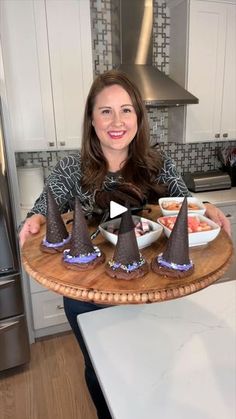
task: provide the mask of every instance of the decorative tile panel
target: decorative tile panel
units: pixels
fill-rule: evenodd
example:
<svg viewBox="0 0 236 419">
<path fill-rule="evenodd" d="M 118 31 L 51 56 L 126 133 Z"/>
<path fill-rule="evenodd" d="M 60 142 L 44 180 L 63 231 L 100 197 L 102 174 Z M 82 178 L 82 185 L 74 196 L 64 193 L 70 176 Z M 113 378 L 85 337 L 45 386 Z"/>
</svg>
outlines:
<svg viewBox="0 0 236 419">
<path fill-rule="evenodd" d="M 101 74 L 106 71 L 112 69 L 112 57 L 111 34 L 111 25 L 110 0 L 90 0 L 91 10 L 92 33 L 93 51 L 93 55 L 94 61 L 93 66 L 95 74 Z"/>
<path fill-rule="evenodd" d="M 157 66 L 159 70 L 165 72 L 163 73 L 169 74 L 169 33 L 170 23 L 169 10 L 166 5 L 166 1 L 160 1 L 154 0 L 153 3 L 154 16 L 153 17 L 153 64 Z"/>
</svg>

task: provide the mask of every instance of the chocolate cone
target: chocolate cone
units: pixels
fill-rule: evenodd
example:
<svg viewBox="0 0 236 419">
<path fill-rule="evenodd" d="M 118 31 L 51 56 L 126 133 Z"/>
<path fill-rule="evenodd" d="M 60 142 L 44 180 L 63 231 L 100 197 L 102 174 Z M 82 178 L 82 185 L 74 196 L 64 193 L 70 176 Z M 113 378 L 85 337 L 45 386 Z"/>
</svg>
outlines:
<svg viewBox="0 0 236 419">
<path fill-rule="evenodd" d="M 162 256 L 165 261 L 175 263 L 181 265 L 186 264 L 190 264 L 189 253 L 188 228 L 188 222 L 187 215 L 188 217 L 187 202 L 187 198 L 185 197 L 170 236 L 168 240 L 167 247 L 165 251 Z"/>
<path fill-rule="evenodd" d="M 116 262 L 126 265 L 136 262 L 140 261 L 140 255 L 139 251 L 136 237 L 134 229 L 134 225 L 131 214 L 130 207 L 128 210 L 122 214 L 122 216 L 118 235 L 118 239 L 115 250 L 113 260 Z"/>
<path fill-rule="evenodd" d="M 47 189 L 47 208 L 46 231 L 46 240 L 50 243 L 59 243 L 61 242 L 68 237 L 68 233 L 60 213 L 56 202 L 50 189 Z"/>
<path fill-rule="evenodd" d="M 94 252 L 92 241 L 91 241 L 87 225 L 82 209 L 79 199 L 76 196 L 75 201 L 74 218 L 71 238 L 70 247 L 70 256 L 77 256 L 81 254 L 85 254 Z"/>
</svg>

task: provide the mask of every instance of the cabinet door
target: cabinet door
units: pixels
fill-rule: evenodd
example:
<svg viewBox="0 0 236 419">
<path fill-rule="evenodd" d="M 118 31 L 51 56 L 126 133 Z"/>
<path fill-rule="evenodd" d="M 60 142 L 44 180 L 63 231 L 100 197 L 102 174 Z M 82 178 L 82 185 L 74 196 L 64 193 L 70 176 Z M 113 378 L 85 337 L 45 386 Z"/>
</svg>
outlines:
<svg viewBox="0 0 236 419">
<path fill-rule="evenodd" d="M 227 7 L 228 14 L 227 17 L 227 31 L 226 36 L 225 59 L 224 89 L 223 93 L 222 110 L 221 131 L 221 135 L 222 139 L 236 139 L 236 47 L 235 43 L 236 37 L 236 5 L 229 4 Z"/>
<path fill-rule="evenodd" d="M 31 297 L 32 301 L 33 321 L 35 330 L 57 325 L 67 323 L 67 319 L 64 311 L 63 302 L 63 297 L 53 292 L 49 291 L 34 293 Z"/>
<path fill-rule="evenodd" d="M 54 103 L 57 144 L 58 148 L 79 148 L 81 141 L 81 132 L 83 116 L 86 98 L 92 81 L 92 61 L 91 38 L 90 11 L 90 4 L 89 0 L 46 0 L 46 7 L 48 30 L 49 49 L 51 69 L 53 95 Z"/>
<path fill-rule="evenodd" d="M 232 235 L 232 239 L 234 247 L 235 250 L 236 246 L 236 210 L 235 205 L 231 205 L 227 206 L 220 206 L 220 208 L 229 219 L 231 223 Z M 231 264 L 229 268 L 225 273 L 220 281 L 235 280 L 236 278 L 236 257 L 235 252 L 234 252 Z"/>
<path fill-rule="evenodd" d="M 190 1 L 189 37 L 188 83 L 187 84 L 188 90 L 199 98 L 199 105 L 187 106 L 186 131 L 186 142 L 193 142 L 209 140 L 220 137 L 221 111 L 221 107 L 223 91 L 224 71 L 224 62 L 226 35 L 226 26 L 227 10 L 224 4 L 208 2 L 209 1 Z"/>
<path fill-rule="evenodd" d="M 52 97 L 47 40 L 47 33 L 44 1 L 32 0 L 2 0 L 0 4 L 1 10 L 1 38 L 3 54 L 3 61 L 5 76 L 9 110 L 11 120 L 14 149 L 18 151 L 42 150 L 48 148 L 49 141 L 55 142 L 55 132 Z"/>
</svg>

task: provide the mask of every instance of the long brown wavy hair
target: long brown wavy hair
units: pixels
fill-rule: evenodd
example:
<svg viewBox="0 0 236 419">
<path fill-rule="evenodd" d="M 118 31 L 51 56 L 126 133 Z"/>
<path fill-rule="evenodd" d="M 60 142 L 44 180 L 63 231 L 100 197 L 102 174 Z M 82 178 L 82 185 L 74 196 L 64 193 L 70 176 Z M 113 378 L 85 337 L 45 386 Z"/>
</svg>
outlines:
<svg viewBox="0 0 236 419">
<path fill-rule="evenodd" d="M 110 70 L 98 76 L 94 81 L 89 92 L 85 108 L 83 126 L 82 147 L 81 151 L 82 159 L 82 186 L 86 189 L 90 191 L 97 189 L 101 189 L 104 179 L 108 172 L 108 163 L 102 151 L 101 145 L 94 128 L 92 124 L 94 106 L 97 95 L 106 87 L 114 85 L 119 85 L 129 94 L 137 116 L 137 123 L 138 127 L 137 132 L 129 147 L 128 157 L 121 169 L 120 174 L 123 178 L 125 182 L 131 182 L 140 188 L 147 197 L 154 194 L 157 198 L 164 195 L 166 191 L 166 187 L 162 184 L 156 184 L 155 180 L 163 163 L 162 158 L 158 150 L 150 147 L 149 127 L 147 115 L 139 90 L 133 82 L 123 72 L 116 70 Z"/>
</svg>

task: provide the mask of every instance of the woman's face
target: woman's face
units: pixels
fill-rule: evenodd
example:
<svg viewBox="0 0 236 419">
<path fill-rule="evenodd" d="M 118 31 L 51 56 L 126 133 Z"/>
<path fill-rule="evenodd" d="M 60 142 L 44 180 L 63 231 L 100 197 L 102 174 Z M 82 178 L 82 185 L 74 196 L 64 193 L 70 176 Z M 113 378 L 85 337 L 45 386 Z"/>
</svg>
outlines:
<svg viewBox="0 0 236 419">
<path fill-rule="evenodd" d="M 112 151 L 124 151 L 128 153 L 129 144 L 131 143 L 137 132 L 138 127 L 137 122 L 137 116 L 129 94 L 119 85 L 111 85 L 113 86 L 106 87 L 98 94 L 95 100 L 92 117 L 93 118 L 92 122 L 103 151 L 104 155 L 106 155 Z"/>
</svg>

